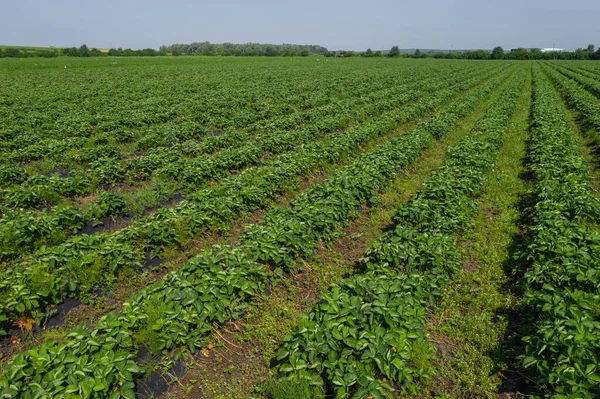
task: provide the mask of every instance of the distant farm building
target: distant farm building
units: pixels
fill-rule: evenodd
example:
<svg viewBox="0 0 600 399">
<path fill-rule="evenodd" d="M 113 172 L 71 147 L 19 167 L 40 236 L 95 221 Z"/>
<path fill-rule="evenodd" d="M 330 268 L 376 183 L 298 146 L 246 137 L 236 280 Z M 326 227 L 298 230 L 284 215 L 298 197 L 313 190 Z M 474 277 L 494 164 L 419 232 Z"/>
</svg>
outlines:
<svg viewBox="0 0 600 399">
<path fill-rule="evenodd" d="M 561 48 L 542 48 L 539 50 L 543 53 L 552 52 L 569 52 L 569 50 Z"/>
</svg>

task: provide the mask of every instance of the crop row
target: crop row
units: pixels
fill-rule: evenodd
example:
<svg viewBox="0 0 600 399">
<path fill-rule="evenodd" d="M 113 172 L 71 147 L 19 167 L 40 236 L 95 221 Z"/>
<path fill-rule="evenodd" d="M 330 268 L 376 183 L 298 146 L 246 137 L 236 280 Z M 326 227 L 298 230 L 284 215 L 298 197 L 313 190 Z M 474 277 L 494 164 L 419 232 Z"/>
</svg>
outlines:
<svg viewBox="0 0 600 399">
<path fill-rule="evenodd" d="M 0 287 L 0 315 L 5 315 L 7 320 L 32 316 L 39 322 L 47 305 L 61 303 L 63 297 L 79 296 L 93 290 L 98 284 L 123 271 L 138 267 L 144 260 L 149 251 L 153 257 L 166 247 L 179 247 L 204 229 L 222 226 L 238 216 L 265 206 L 278 196 L 282 189 L 297 181 L 298 176 L 308 173 L 320 165 L 339 162 L 346 156 L 357 153 L 360 145 L 392 130 L 398 123 L 414 120 L 449 100 L 459 92 L 475 85 L 482 77 L 476 77 L 458 84 L 451 89 L 441 90 L 419 102 L 384 115 L 357 127 L 349 129 L 343 134 L 329 136 L 326 140 L 305 145 L 295 152 L 283 154 L 270 166 L 250 169 L 229 178 L 216 188 L 202 190 L 173 208 L 161 209 L 144 219 L 135 222 L 126 228 L 111 234 L 101 233 L 89 236 L 76 236 L 55 247 L 41 247 L 33 253 L 32 257 L 4 271 Z M 498 82 L 503 76 L 498 76 L 486 83 L 486 87 Z"/>
<path fill-rule="evenodd" d="M 530 151 L 530 166 L 536 183 L 532 193 L 532 204 L 528 211 L 529 221 L 521 251 L 517 255 L 522 261 L 526 271 L 522 280 L 525 291 L 522 305 L 529 322 L 522 339 L 525 345 L 522 363 L 548 395 L 555 398 L 597 398 L 600 394 L 599 354 L 600 350 L 600 321 L 598 305 L 600 301 L 600 236 L 597 223 L 600 219 L 600 202 L 591 190 L 586 163 L 579 153 L 560 100 L 545 76 L 536 68 L 534 77 L 532 114 L 533 124 Z"/>
<path fill-rule="evenodd" d="M 582 72 L 585 74 L 590 77 L 598 77 L 600 74 L 600 69 L 597 68 L 597 63 L 594 62 L 590 63 L 580 62 L 575 63 L 577 70 Z M 565 64 L 568 65 L 570 64 Z"/>
<path fill-rule="evenodd" d="M 414 379 L 431 377 L 426 358 L 432 358 L 435 351 L 427 342 L 423 329 L 426 317 L 426 307 L 435 303 L 460 267 L 460 252 L 456 244 L 457 234 L 466 227 L 477 206 L 477 198 L 487 173 L 493 167 L 496 152 L 500 147 L 511 116 L 515 110 L 524 82 L 520 74 L 509 85 L 473 129 L 472 134 L 447 151 L 444 165 L 436 171 L 409 203 L 399 208 L 394 219 L 396 227 L 371 245 L 355 271 L 355 275 L 336 284 L 298 324 L 294 331 L 283 339 L 283 344 L 277 353 L 280 379 L 296 381 L 307 380 L 310 384 L 324 387 L 326 391 L 340 398 L 380 397 L 396 389 L 415 394 Z"/>
<path fill-rule="evenodd" d="M 2 158 L 6 162 L 25 162 L 43 158 L 58 162 L 57 167 L 66 168 L 73 164 L 88 164 L 106 156 L 114 157 L 122 153 L 122 148 L 113 143 L 124 143 L 119 134 L 106 135 L 99 126 L 95 126 L 89 137 L 75 137 L 59 140 L 42 140 L 30 146 L 16 148 L 12 153 L 8 153 Z M 357 102 L 367 101 L 374 96 L 385 95 L 385 92 L 396 87 L 401 80 L 380 79 L 382 80 L 371 80 L 354 88 L 349 96 L 336 96 L 336 89 L 339 85 L 338 81 L 321 82 L 321 90 L 316 91 L 310 108 L 304 108 L 288 110 L 282 114 L 276 113 L 264 121 L 264 128 L 260 129 L 251 121 L 246 121 L 242 128 L 249 133 L 290 128 L 321 117 L 339 107 L 346 107 Z M 216 132 L 209 126 L 205 126 L 190 116 L 189 118 L 149 127 L 139 140 L 129 147 L 144 152 L 166 146 L 174 145 L 187 140 L 202 138 L 210 139 L 211 133 L 235 132 L 239 129 L 229 128 Z M 289 108 L 295 102 L 295 98 L 284 98 L 278 97 L 276 103 Z M 261 103 L 269 104 L 266 98 Z M 203 101 L 211 101 L 210 96 Z M 415 78 L 424 76 L 418 73 Z M 409 82 L 414 78 L 408 78 Z M 325 110 L 324 114 L 320 110 Z"/>
<path fill-rule="evenodd" d="M 593 77 L 587 76 L 585 71 L 570 64 L 565 65 L 554 65 L 554 68 L 560 72 L 563 75 L 577 82 L 587 90 L 596 96 L 600 96 L 600 84 L 598 81 L 598 76 Z"/>
<path fill-rule="evenodd" d="M 165 165 L 161 158 L 167 162 L 203 154 L 214 148 L 216 144 L 242 143 L 250 139 L 257 141 L 273 132 L 266 131 L 256 137 L 246 132 L 241 132 L 231 129 L 225 132 L 225 140 L 208 136 L 209 130 L 196 123 L 161 125 L 156 132 L 152 130 L 136 143 L 134 148 L 143 151 L 155 150 L 147 156 L 128 157 L 124 160 L 118 159 L 124 156 L 119 146 L 95 142 L 91 148 L 86 138 L 79 138 L 79 144 L 70 139 L 50 150 L 45 142 L 36 144 L 36 152 L 45 156 L 53 154 L 60 160 L 59 167 L 66 168 L 73 162 L 68 161 L 70 149 L 80 147 L 75 155 L 89 166 L 88 170 L 73 169 L 68 172 L 74 176 L 63 177 L 40 175 L 26 175 L 21 168 L 13 163 L 26 161 L 27 148 L 21 148 L 14 153 L 20 158 L 6 157 L 8 161 L 12 161 L 13 165 L 3 165 L 2 180 L 7 183 L 17 183 L 17 185 L 3 191 L 4 202 L 12 206 L 21 207 L 35 206 L 41 203 L 50 204 L 55 202 L 60 195 L 69 196 L 86 194 L 95 189 L 98 185 L 118 183 L 127 179 L 148 178 L 152 171 Z M 369 89 L 377 88 L 378 84 L 373 84 L 356 91 L 351 97 L 331 103 L 333 98 L 329 97 L 327 103 L 303 112 L 298 112 L 301 116 L 289 127 L 293 129 L 311 121 L 316 122 L 315 126 L 323 130 L 330 130 L 344 126 L 364 111 L 359 111 L 363 106 L 372 107 L 372 103 L 365 103 Z M 383 88 L 372 98 L 372 102 L 377 103 L 392 97 L 399 88 L 393 85 L 392 88 Z M 205 139 L 198 143 L 194 140 L 200 138 Z M 164 148 L 165 145 L 176 146 Z M 281 121 L 287 118 L 276 118 Z M 188 140 L 181 143 L 180 139 Z"/>
<path fill-rule="evenodd" d="M 413 162 L 422 150 L 460 118 L 476 107 L 480 100 L 506 78 L 503 74 L 461 98 L 418 127 L 387 141 L 349 166 L 340 170 L 322 184 L 311 187 L 291 202 L 288 208 L 282 207 L 269 213 L 262 224 L 250 228 L 237 247 L 219 246 L 204 251 L 179 270 L 168 274 L 164 279 L 143 289 L 124 304 L 120 314 L 111 313 L 101 319 L 94 329 L 81 326 L 67 334 L 66 343 L 47 341 L 39 347 L 15 356 L 4 369 L 0 381 L 3 395 L 10 397 L 33 395 L 80 395 L 84 397 L 133 397 L 133 375 L 142 371 L 131 356 L 142 343 L 152 352 L 165 352 L 174 347 L 179 346 L 195 351 L 205 338 L 213 325 L 239 316 L 253 297 L 261 293 L 270 280 L 277 281 L 277 269 L 286 266 L 291 258 L 309 253 L 319 237 L 326 238 L 349 218 L 356 215 L 356 206 L 372 197 L 374 190 L 383 186 L 404 167 Z M 378 122 L 383 129 L 394 129 L 394 119 Z"/>
<path fill-rule="evenodd" d="M 589 92 L 577 82 L 570 79 L 571 75 L 569 74 L 562 76 L 554 70 L 544 65 L 543 70 L 547 74 L 558 90 L 565 98 L 569 104 L 577 110 L 582 116 L 586 122 L 591 124 L 597 131 L 600 131 L 600 106 L 599 108 L 600 99 L 593 94 Z"/>
<path fill-rule="evenodd" d="M 123 176 L 130 172 L 146 178 L 152 173 L 170 182 L 163 184 L 155 184 L 153 192 L 157 199 L 164 201 L 170 199 L 175 188 L 197 189 L 208 182 L 219 180 L 231 170 L 243 168 L 264 161 L 266 154 L 275 154 L 292 149 L 300 143 L 318 139 L 323 133 L 347 126 L 347 117 L 338 113 L 325 119 L 329 124 L 319 123 L 287 132 L 261 135 L 249 143 L 244 143 L 244 134 L 238 134 L 234 147 L 219 153 L 212 157 L 204 157 L 197 159 L 185 159 L 186 155 L 198 156 L 198 153 L 189 154 L 184 146 L 171 147 L 167 152 L 153 153 L 144 157 L 131 159 L 131 164 L 122 166 L 114 161 L 111 175 L 117 177 Z M 70 205 L 55 206 L 51 211 L 14 211 L 5 209 L 0 229 L 0 258 L 9 259 L 44 243 L 57 244 L 64 241 L 69 231 L 76 231 L 82 228 L 86 222 L 103 218 L 122 216 L 130 212 L 131 207 L 123 196 L 113 193 L 100 192 L 95 201 L 87 205 L 86 210 Z M 431 82 L 426 80 L 416 85 L 401 85 L 397 90 L 402 94 L 386 91 L 387 95 L 395 95 L 362 108 L 363 118 L 370 117 L 418 99 L 447 85 L 441 81 L 442 77 L 437 77 Z M 67 179 L 53 178 L 47 179 L 44 183 L 39 185 L 44 192 L 50 192 Z M 22 193 L 36 200 L 40 198 L 37 192 L 26 187 L 21 187 Z M 468 72 L 462 72 L 455 79 L 464 79 Z M 79 176 L 76 181 L 87 182 L 84 176 Z M 179 185 L 174 185 L 173 180 L 178 181 Z"/>
<path fill-rule="evenodd" d="M 11 129 L 6 136 L 10 140 L 18 140 L 19 147 L 25 147 L 27 142 L 33 143 L 37 140 L 47 140 L 51 138 L 86 137 L 90 134 L 90 126 L 94 125 L 99 131 L 112 132 L 127 127 L 143 126 L 172 119 L 193 115 L 195 120 L 212 127 L 252 123 L 252 119 L 261 119 L 270 114 L 282 114 L 290 112 L 289 105 L 292 101 L 302 107 L 309 107 L 317 102 L 321 94 L 315 88 L 324 83 L 327 89 L 329 81 L 338 85 L 346 83 L 333 68 L 321 69 L 319 76 L 312 80 L 304 78 L 310 71 L 285 74 L 277 73 L 271 68 L 264 68 L 252 75 L 251 79 L 241 79 L 235 68 L 217 68 L 213 65 L 200 71 L 174 67 L 148 69 L 141 77 L 137 70 L 123 69 L 109 72 L 99 79 L 96 71 L 78 71 L 74 74 L 67 72 L 40 75 L 30 81 L 24 76 L 4 84 L 3 119 L 9 121 Z M 173 78 L 182 72 L 186 74 L 186 79 L 178 80 Z M 165 85 L 164 75 L 171 75 L 171 80 Z M 268 97 L 285 101 L 266 102 Z M 257 88 L 261 88 L 261 95 L 257 94 Z M 31 90 L 35 84 L 37 90 Z M 214 78 L 218 72 L 219 79 Z M 39 90 L 41 85 L 45 90 Z"/>
<path fill-rule="evenodd" d="M 330 122 L 327 127 L 322 123 L 277 134 L 261 135 L 248 143 L 240 137 L 239 142 L 211 157 L 205 157 L 186 159 L 181 147 L 172 147 L 169 151 L 133 159 L 129 167 L 113 163 L 114 169 L 111 173 L 117 178 L 127 175 L 126 168 L 133 173 L 146 177 L 153 172 L 173 186 L 173 181 L 179 182 L 179 189 L 183 185 L 188 190 L 198 189 L 212 181 L 218 181 L 233 170 L 239 170 L 265 160 L 266 156 L 292 150 L 301 143 L 322 139 L 323 135 L 346 125 L 346 116 L 339 112 L 326 119 Z M 95 202 L 84 210 L 68 205 L 57 206 L 50 211 L 16 211 L 6 210 L 0 228 L 0 258 L 8 259 L 47 242 L 58 244 L 65 239 L 67 230 L 77 231 L 83 227 L 87 221 L 101 218 L 123 216 L 129 212 L 129 206 L 122 196 L 112 193 L 101 192 Z M 408 90 L 413 86 L 402 86 L 406 91 L 387 100 L 384 105 L 376 104 L 363 110 L 364 114 L 371 117 L 387 109 L 391 109 L 417 99 L 443 86 L 438 77 L 434 82 L 419 84 L 419 89 Z M 156 195 L 168 200 L 171 196 L 161 190 L 157 190 Z M 28 187 L 22 187 L 20 191 L 38 196 L 35 191 L 29 191 Z M 53 182 L 49 181 L 39 187 L 54 186 Z"/>
<path fill-rule="evenodd" d="M 126 90 L 116 91 L 104 86 L 98 89 L 95 82 L 85 82 L 81 88 L 73 89 L 60 85 L 60 96 L 55 95 L 56 88 L 43 75 L 40 80 L 49 87 L 46 91 L 30 91 L 26 83 L 15 80 L 13 96 L 7 96 L 2 109 L 6 114 L 4 120 L 8 127 L 0 142 L 12 150 L 2 154 L 2 161 L 25 161 L 49 157 L 65 169 L 72 164 L 94 161 L 101 153 L 115 150 L 114 144 L 129 142 L 138 138 L 138 149 L 149 148 L 156 144 L 163 145 L 194 137 L 198 134 L 226 128 L 244 127 L 250 131 L 263 131 L 284 128 L 286 124 L 296 125 L 315 109 L 333 102 L 348 100 L 373 91 L 397 86 L 399 82 L 442 72 L 441 68 L 421 69 L 406 67 L 395 70 L 369 67 L 370 75 L 355 71 L 342 76 L 337 67 L 313 69 L 313 74 L 307 79 L 310 71 L 284 74 L 255 73 L 250 81 L 238 78 L 236 70 L 227 70 L 221 79 L 216 80 L 205 71 L 202 75 L 188 74 L 188 83 L 177 82 L 177 87 L 170 87 L 157 78 L 142 82 L 136 74 L 134 81 L 125 70 L 122 75 L 136 86 L 128 89 L 135 93 L 127 97 Z M 137 113 L 144 106 L 131 97 L 144 96 L 143 103 L 154 103 L 159 108 L 148 111 L 153 117 L 166 111 L 170 116 L 163 118 L 144 136 L 125 123 L 119 123 L 119 117 L 114 113 L 122 113 L 129 118 L 133 107 Z M 89 120 L 82 134 L 73 133 L 68 123 L 56 124 L 59 119 L 76 117 L 89 113 Z M 97 88 L 91 99 L 80 99 L 89 95 L 84 88 Z M 212 116 L 225 120 L 225 123 L 211 123 Z M 52 132 L 58 130 L 62 139 L 52 139 Z M 107 112 L 102 118 L 92 115 L 99 112 Z M 40 118 L 51 122 L 50 126 L 39 122 Z M 137 130 L 147 127 L 149 123 L 142 123 Z M 42 100 L 38 97 L 50 96 L 52 100 Z M 93 148 L 111 143 L 105 149 Z M 20 119 L 25 127 L 19 131 Z M 138 87 L 147 93 L 136 93 Z M 70 90 L 75 100 L 68 99 Z M 99 111 L 106 105 L 107 111 Z M 117 77 L 111 84 L 118 82 Z"/>
</svg>

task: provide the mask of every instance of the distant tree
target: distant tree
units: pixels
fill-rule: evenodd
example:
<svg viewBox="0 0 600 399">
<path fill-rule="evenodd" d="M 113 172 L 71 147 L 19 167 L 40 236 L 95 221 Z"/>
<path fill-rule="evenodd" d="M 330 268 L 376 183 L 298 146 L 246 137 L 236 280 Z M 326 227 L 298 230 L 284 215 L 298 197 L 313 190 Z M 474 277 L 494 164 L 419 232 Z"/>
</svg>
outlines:
<svg viewBox="0 0 600 399">
<path fill-rule="evenodd" d="M 116 56 L 118 55 L 118 51 L 116 49 L 112 48 L 108 50 L 108 56 Z"/>
<path fill-rule="evenodd" d="M 265 56 L 275 56 L 279 55 L 278 51 L 277 50 L 274 46 L 268 45 L 265 49 Z"/>
<path fill-rule="evenodd" d="M 577 48 L 579 49 L 576 49 L 573 55 L 573 58 L 577 60 L 585 60 L 589 59 L 592 53 L 587 50 L 581 48 Z"/>
<path fill-rule="evenodd" d="M 479 49 L 481 50 L 475 50 L 472 54 L 472 59 L 476 59 L 483 60 L 490 59 L 491 54 L 487 51 L 483 50 Z"/>
<path fill-rule="evenodd" d="M 300 54 L 302 57 L 306 57 L 310 55 L 310 51 L 307 49 L 305 49 L 301 51 Z"/>
<path fill-rule="evenodd" d="M 36 50 L 30 52 L 30 56 L 34 57 L 51 58 L 56 56 L 56 54 L 54 51 L 50 50 L 51 51 L 45 50 Z"/>
<path fill-rule="evenodd" d="M 464 59 L 479 59 L 477 60 L 485 59 L 489 59 L 490 55 L 487 51 L 483 50 L 476 50 L 472 51 L 465 51 L 461 52 L 459 58 Z"/>
<path fill-rule="evenodd" d="M 5 55 L 4 51 L 1 47 L 0 49 L 0 58 L 3 58 Z"/>
<path fill-rule="evenodd" d="M 96 48 L 92 48 L 90 51 L 90 56 L 98 57 L 100 56 L 104 56 L 104 54 L 103 52 Z"/>
<path fill-rule="evenodd" d="M 373 52 L 369 47 L 363 55 L 365 57 L 373 57 Z"/>
<path fill-rule="evenodd" d="M 542 53 L 540 49 L 533 48 L 529 50 L 529 59 L 543 59 L 544 57 L 544 53 Z"/>
<path fill-rule="evenodd" d="M 590 43 L 587 47 L 587 51 L 591 53 L 594 53 L 595 49 L 595 45 L 591 44 Z"/>
<path fill-rule="evenodd" d="M 222 46 L 218 46 L 216 49 L 216 55 L 222 56 L 223 54 L 224 56 L 224 47 Z"/>
<path fill-rule="evenodd" d="M 180 56 L 182 54 L 181 50 L 177 48 L 173 48 L 171 51 L 171 55 L 174 56 Z"/>
<path fill-rule="evenodd" d="M 90 51 L 86 44 L 82 44 L 79 49 L 79 52 L 82 57 L 89 57 L 90 55 Z"/>
<path fill-rule="evenodd" d="M 62 53 L 67 56 L 74 57 L 80 57 L 81 55 L 79 51 L 76 47 L 72 47 L 68 48 L 64 48 L 62 49 Z"/>
<path fill-rule="evenodd" d="M 375 57 L 381 57 L 382 55 L 382 51 L 379 50 L 377 51 L 372 55 Z"/>
<path fill-rule="evenodd" d="M 505 58 L 504 57 L 504 49 L 500 46 L 498 46 L 493 49 L 493 50 L 490 58 L 496 60 Z"/>
<path fill-rule="evenodd" d="M 414 53 L 414 58 L 422 58 L 422 54 L 420 50 L 421 49 L 416 49 Z"/>
<path fill-rule="evenodd" d="M 394 46 L 393 46 L 388 54 L 389 57 L 399 57 L 400 55 L 400 51 L 398 46 L 396 45 Z"/>
<path fill-rule="evenodd" d="M 139 50 L 142 56 L 157 56 L 158 54 L 158 53 L 155 49 L 149 48 L 145 48 L 147 49 Z"/>
<path fill-rule="evenodd" d="M 526 49 L 522 48 L 518 48 L 513 51 L 511 51 L 512 58 L 519 60 L 525 60 L 529 59 L 529 53 Z"/>
<path fill-rule="evenodd" d="M 7 48 L 5 51 L 5 56 L 13 58 L 22 56 L 20 49 L 16 48 Z"/>
</svg>

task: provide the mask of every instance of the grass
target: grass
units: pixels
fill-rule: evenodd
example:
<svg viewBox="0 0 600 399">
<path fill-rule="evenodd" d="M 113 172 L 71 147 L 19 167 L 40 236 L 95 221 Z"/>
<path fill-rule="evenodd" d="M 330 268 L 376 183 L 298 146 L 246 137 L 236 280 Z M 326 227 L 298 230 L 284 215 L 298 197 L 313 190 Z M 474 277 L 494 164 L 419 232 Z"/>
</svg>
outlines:
<svg viewBox="0 0 600 399">
<path fill-rule="evenodd" d="M 517 301 L 507 286 L 510 280 L 506 273 L 506 266 L 512 262 L 511 251 L 513 241 L 519 237 L 520 201 L 528 188 L 528 183 L 523 177 L 526 172 L 523 162 L 526 152 L 526 140 L 528 135 L 531 85 L 530 75 L 503 145 L 498 155 L 496 166 L 490 171 L 479 202 L 480 210 L 473 220 L 471 229 L 463 235 L 459 245 L 463 253 L 463 268 L 456 282 L 445 293 L 439 307 L 428 320 L 427 329 L 437 350 L 438 360 L 434 366 L 438 375 L 423 385 L 423 391 L 436 398 L 494 398 L 503 385 L 503 371 L 507 369 L 509 360 L 502 344 L 509 328 L 508 316 Z"/>
</svg>

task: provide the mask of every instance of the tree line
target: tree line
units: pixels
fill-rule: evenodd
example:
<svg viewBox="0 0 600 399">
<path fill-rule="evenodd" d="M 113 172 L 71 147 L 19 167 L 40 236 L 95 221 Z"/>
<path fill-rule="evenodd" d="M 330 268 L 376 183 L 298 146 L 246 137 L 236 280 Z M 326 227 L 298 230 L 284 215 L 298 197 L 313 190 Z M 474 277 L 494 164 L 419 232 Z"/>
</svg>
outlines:
<svg viewBox="0 0 600 399">
<path fill-rule="evenodd" d="M 491 60 L 499 59 L 514 60 L 552 60 L 556 59 L 565 60 L 600 60 L 600 47 L 596 50 L 594 45 L 590 44 L 585 48 L 579 48 L 573 51 L 556 51 L 542 52 L 541 49 L 532 49 L 518 48 L 507 52 L 500 46 L 494 48 L 491 52 L 484 50 L 472 50 L 441 52 L 422 52 L 418 48 L 412 53 L 401 54 L 398 46 L 394 46 L 385 54 L 381 51 L 373 52 L 370 48 L 361 53 L 357 53 L 344 51 L 336 53 L 330 53 L 325 55 L 346 57 L 359 55 L 363 57 L 379 57 L 386 56 L 391 57 L 416 58 L 466 59 Z"/>
<path fill-rule="evenodd" d="M 513 60 L 600 60 L 600 49 L 591 44 L 584 48 L 579 48 L 573 51 L 557 51 L 543 52 L 539 49 L 532 49 L 518 48 L 507 52 L 500 46 L 494 48 L 491 52 L 484 50 L 472 50 L 441 52 L 423 52 L 417 48 L 413 53 L 402 54 L 397 44 L 386 52 L 368 49 L 364 52 L 342 51 L 329 51 L 324 47 L 316 45 L 305 45 L 283 44 L 279 45 L 252 43 L 239 44 L 231 43 L 218 44 L 207 42 L 194 42 L 190 44 L 175 44 L 168 46 L 162 46 L 157 50 L 150 48 L 136 50 L 119 48 L 113 48 L 103 51 L 96 48 L 89 48 L 84 44 L 79 47 L 41 49 L 37 48 L 20 48 L 14 47 L 0 48 L 0 57 L 20 58 L 31 57 L 44 57 L 48 58 L 61 56 L 78 57 L 135 56 L 161 56 L 200 55 L 211 56 L 215 55 L 226 56 L 298 56 L 321 55 L 328 57 L 350 57 L 354 56 L 371 57 L 384 57 L 461 59 L 494 60 L 500 59 Z"/>
<path fill-rule="evenodd" d="M 21 58 L 38 57 L 51 58 L 60 56 L 77 57 L 93 57 L 116 56 L 164 56 L 169 55 L 151 48 L 137 50 L 117 48 L 117 49 L 112 48 L 106 52 L 96 48 L 89 48 L 84 44 L 79 47 L 57 48 L 40 49 L 24 47 L 20 48 L 14 47 L 4 48 L 0 48 L 0 58 L 6 57 L 9 58 Z"/>
<path fill-rule="evenodd" d="M 531 49 L 519 48 L 512 50 L 509 52 L 505 52 L 503 48 L 499 46 L 493 49 L 490 55 L 490 59 L 502 59 L 525 60 L 551 60 L 555 59 L 566 60 L 600 60 L 600 47 L 596 50 L 594 44 L 590 44 L 585 48 L 578 48 L 573 51 L 553 51 L 543 52 L 539 49 Z"/>
<path fill-rule="evenodd" d="M 137 50 L 118 48 L 112 48 L 107 51 L 89 47 L 85 44 L 78 47 L 38 49 L 25 47 L 21 48 L 13 47 L 4 49 L 0 48 L 0 57 L 24 58 L 29 57 L 45 57 L 49 58 L 58 56 L 81 57 L 126 56 L 161 56 L 200 55 L 211 56 L 215 55 L 228 56 L 298 56 L 323 55 L 328 52 L 327 48 L 318 45 L 272 44 L 248 43 L 243 44 L 227 43 L 194 42 L 190 44 L 174 44 L 167 46 L 162 46 L 157 50 L 150 48 Z"/>
<path fill-rule="evenodd" d="M 298 56 L 321 55 L 327 53 L 327 48 L 318 45 L 272 44 L 248 43 L 241 44 L 231 43 L 225 43 L 219 44 L 206 41 L 204 42 L 195 42 L 188 44 L 174 44 L 167 46 L 161 46 L 159 51 L 176 55 L 200 55 L 245 56 Z"/>
</svg>

